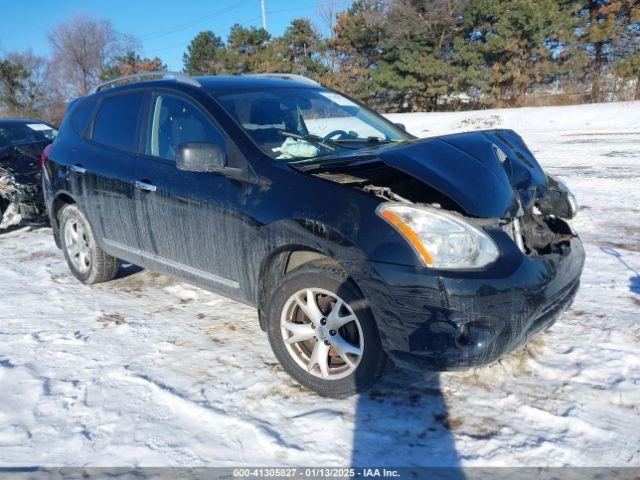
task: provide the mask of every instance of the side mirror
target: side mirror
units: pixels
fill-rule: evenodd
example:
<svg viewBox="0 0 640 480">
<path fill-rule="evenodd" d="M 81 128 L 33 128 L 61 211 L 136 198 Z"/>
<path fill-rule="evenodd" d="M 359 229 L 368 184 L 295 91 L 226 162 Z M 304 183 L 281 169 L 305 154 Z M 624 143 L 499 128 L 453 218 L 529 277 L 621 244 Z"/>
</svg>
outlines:
<svg viewBox="0 0 640 480">
<path fill-rule="evenodd" d="M 176 153 L 176 165 L 179 170 L 198 172 L 221 172 L 227 167 L 227 160 L 226 155 L 222 148 L 216 144 L 203 142 L 194 142 L 190 143 L 184 143 L 179 145 Z"/>
<path fill-rule="evenodd" d="M 401 129 L 401 130 L 406 131 L 406 126 L 404 124 L 400 123 L 395 123 L 393 124 Z"/>
</svg>

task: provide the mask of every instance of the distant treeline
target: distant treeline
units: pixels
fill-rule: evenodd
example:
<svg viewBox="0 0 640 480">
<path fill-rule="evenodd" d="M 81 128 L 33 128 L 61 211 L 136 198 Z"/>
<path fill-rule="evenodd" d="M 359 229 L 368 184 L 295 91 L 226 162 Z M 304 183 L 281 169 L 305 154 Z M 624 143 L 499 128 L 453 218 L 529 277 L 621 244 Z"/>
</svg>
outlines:
<svg viewBox="0 0 640 480">
<path fill-rule="evenodd" d="M 208 75 L 271 72 L 300 73 L 385 111 L 424 111 L 627 100 L 640 100 L 640 0 L 358 0 L 349 4 L 336 0 L 318 0 L 320 27 L 305 18 L 294 19 L 281 36 L 274 37 L 263 29 L 235 24 L 224 41 L 213 29 L 200 32 L 191 40 L 183 57 L 184 71 L 193 75 Z M 96 82 L 124 74 L 165 68 L 161 58 L 141 58 L 136 38 L 116 32 L 110 22 L 79 15 L 53 29 L 49 37 L 54 56 L 46 60 L 28 52 L 7 54 L 0 64 L 0 108 L 6 114 L 31 114 L 55 120 L 63 109 L 64 100 L 87 92 Z M 49 91 L 52 84 L 58 87 L 54 92 Z"/>
</svg>

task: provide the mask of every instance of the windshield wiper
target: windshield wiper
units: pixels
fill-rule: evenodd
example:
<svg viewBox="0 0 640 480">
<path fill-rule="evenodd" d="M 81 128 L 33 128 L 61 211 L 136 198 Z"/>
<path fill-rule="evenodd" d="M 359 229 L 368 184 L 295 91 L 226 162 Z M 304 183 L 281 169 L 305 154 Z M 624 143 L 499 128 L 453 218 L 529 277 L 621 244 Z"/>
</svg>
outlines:
<svg viewBox="0 0 640 480">
<path fill-rule="evenodd" d="M 331 151 L 335 151 L 335 148 L 332 147 L 324 142 L 323 138 L 316 135 L 309 134 L 307 135 L 300 135 L 280 130 L 279 133 L 284 136 L 308 142 L 314 144 L 319 145 Z"/>
<path fill-rule="evenodd" d="M 390 143 L 393 141 L 388 139 L 380 137 L 374 136 L 370 136 L 366 138 L 341 138 L 330 141 L 337 143 L 357 143 L 378 144 L 383 144 Z"/>
</svg>

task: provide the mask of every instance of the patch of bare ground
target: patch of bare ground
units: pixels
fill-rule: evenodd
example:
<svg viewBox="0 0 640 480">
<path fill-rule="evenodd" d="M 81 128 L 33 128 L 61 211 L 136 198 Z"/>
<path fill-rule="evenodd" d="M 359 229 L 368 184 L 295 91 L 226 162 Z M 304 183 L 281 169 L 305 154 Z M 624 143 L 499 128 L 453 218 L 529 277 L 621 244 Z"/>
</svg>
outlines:
<svg viewBox="0 0 640 480">
<path fill-rule="evenodd" d="M 268 370 L 275 373 L 280 373 L 285 371 L 279 362 L 269 362 L 267 363 L 266 363 Z"/>
<path fill-rule="evenodd" d="M 620 249 L 633 252 L 640 252 L 640 242 L 612 242 L 606 241 L 601 243 L 602 246 L 616 249 Z"/>
<path fill-rule="evenodd" d="M 629 297 L 632 303 L 633 303 L 637 306 L 640 306 L 640 296 L 634 295 L 633 295 Z"/>
<path fill-rule="evenodd" d="M 459 432 L 467 436 L 479 440 L 486 440 L 490 439 L 494 437 L 498 434 L 500 430 L 496 426 L 483 424 L 484 423 L 475 423 L 471 425 L 465 425 L 465 428 L 463 432 Z"/>
<path fill-rule="evenodd" d="M 499 115 L 493 114 L 486 118 L 468 118 L 460 121 L 458 125 L 458 129 L 484 129 L 496 127 L 502 123 L 502 119 Z"/>
<path fill-rule="evenodd" d="M 456 430 L 460 428 L 463 424 L 462 418 L 456 417 L 452 417 L 445 413 L 434 413 L 433 416 L 434 420 L 442 425 L 449 430 Z"/>
<path fill-rule="evenodd" d="M 149 270 L 142 270 L 127 276 L 116 279 L 109 283 L 110 288 L 112 288 L 130 293 L 140 293 L 149 288 L 163 288 L 175 285 L 179 283 L 178 279 Z"/>
<path fill-rule="evenodd" d="M 18 258 L 18 261 L 35 261 L 44 259 L 55 258 L 59 256 L 54 252 L 46 250 L 39 250 L 29 253 L 31 254 Z"/>
<path fill-rule="evenodd" d="M 103 323 L 104 328 L 110 325 L 121 325 L 127 323 L 125 316 L 119 313 L 111 313 L 109 314 L 104 314 L 97 319 L 97 321 Z"/>
<path fill-rule="evenodd" d="M 315 394 L 311 390 L 298 383 L 291 379 L 289 379 L 286 385 L 288 388 L 288 392 L 285 392 L 284 398 L 290 398 L 294 396 L 298 396 L 300 394 L 304 394 L 306 395 L 311 394 Z"/>
<path fill-rule="evenodd" d="M 219 333 L 222 331 L 237 332 L 238 328 L 236 324 L 232 322 L 225 322 L 223 323 L 217 323 L 208 328 L 205 333 L 208 335 Z"/>
<path fill-rule="evenodd" d="M 267 391 L 260 390 L 254 394 L 250 394 L 249 397 L 255 399 L 260 400 L 266 397 L 279 397 L 285 400 L 300 397 L 301 394 L 307 396 L 310 394 L 315 395 L 312 391 L 292 380 L 284 381 L 273 381 L 273 384 L 269 386 Z"/>
<path fill-rule="evenodd" d="M 223 323 L 215 324 L 206 329 L 204 332 L 211 340 L 217 344 L 221 345 L 226 343 L 229 338 L 229 334 L 237 331 L 238 327 L 234 323 L 230 322 L 225 322 Z"/>
</svg>

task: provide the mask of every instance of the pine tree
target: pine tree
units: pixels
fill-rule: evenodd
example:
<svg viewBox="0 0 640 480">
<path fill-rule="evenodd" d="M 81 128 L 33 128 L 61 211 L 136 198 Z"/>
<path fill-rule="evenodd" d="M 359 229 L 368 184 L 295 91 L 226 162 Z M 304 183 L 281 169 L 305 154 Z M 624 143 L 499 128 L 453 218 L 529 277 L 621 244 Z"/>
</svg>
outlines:
<svg viewBox="0 0 640 480">
<path fill-rule="evenodd" d="M 595 102 L 602 101 L 605 97 L 602 84 L 602 74 L 608 65 L 623 57 L 628 57 L 634 53 L 627 52 L 629 43 L 634 44 L 636 49 L 638 45 L 632 37 L 637 37 L 640 33 L 640 0 L 582 0 L 579 12 L 580 24 L 579 33 L 580 47 L 590 57 L 589 68 L 586 72 L 586 76 L 591 82 L 591 100 Z M 629 75 L 627 68 L 631 68 L 632 63 L 622 63 L 622 71 Z"/>
<path fill-rule="evenodd" d="M 132 50 L 122 56 L 116 57 L 113 64 L 104 70 L 100 78 L 104 81 L 123 76 L 144 72 L 165 71 L 167 67 L 160 58 L 142 58 L 136 51 Z"/>
<path fill-rule="evenodd" d="M 316 78 L 322 75 L 325 70 L 319 60 L 322 42 L 320 35 L 308 19 L 294 19 L 286 29 L 281 39 L 285 46 L 286 61 L 291 65 L 292 72 L 301 74 Z"/>
<path fill-rule="evenodd" d="M 432 110 L 436 108 L 439 96 L 455 91 L 458 86 L 458 67 L 453 64 L 451 56 L 453 41 L 460 27 L 461 0 L 399 0 L 391 4 L 387 16 L 382 59 L 376 72 L 373 76 L 378 94 L 385 97 L 384 101 L 387 110 L 398 111 L 411 109 L 418 110 Z"/>
<path fill-rule="evenodd" d="M 635 54 L 619 62 L 616 66 L 616 71 L 623 79 L 624 83 L 635 82 L 634 94 L 633 99 L 636 100 L 640 100 L 640 49 Z"/>
<path fill-rule="evenodd" d="M 462 57 L 480 59 L 484 70 L 477 79 L 487 78 L 487 82 L 483 89 L 493 102 L 506 104 L 511 106 L 523 104 L 526 95 L 532 86 L 551 81 L 555 74 L 555 60 L 566 48 L 572 32 L 573 21 L 570 10 L 564 7 L 563 3 L 556 0 L 475 0 L 467 3 L 462 15 L 466 30 L 463 41 L 457 41 L 458 54 Z"/>
<path fill-rule="evenodd" d="M 224 45 L 220 37 L 209 31 L 205 31 L 197 34 L 187 47 L 187 51 L 183 56 L 184 71 L 191 75 L 205 75 L 218 74 L 223 71 L 223 67 L 222 58 L 224 54 Z"/>
<path fill-rule="evenodd" d="M 385 5 L 382 0 L 356 0 L 349 9 L 339 14 L 327 46 L 332 50 L 336 62 L 323 79 L 323 83 L 329 86 L 334 86 L 351 95 L 363 101 L 368 102 L 373 101 L 375 93 L 371 79 L 372 74 L 382 58 L 382 39 L 384 32 L 384 23 Z"/>
<path fill-rule="evenodd" d="M 8 60 L 2 60 L 0 63 L 0 109 L 5 111 L 10 115 L 20 116 L 24 108 L 24 96 L 27 89 L 27 83 L 29 76 L 28 71 L 21 65 Z"/>
<path fill-rule="evenodd" d="M 271 38 L 270 34 L 265 30 L 261 28 L 251 27 L 247 28 L 235 23 L 231 29 L 227 41 L 227 47 L 224 53 L 224 62 L 225 68 L 229 73 L 238 74 L 263 71 L 265 60 L 265 54 L 269 55 L 274 51 L 265 52 Z"/>
</svg>

